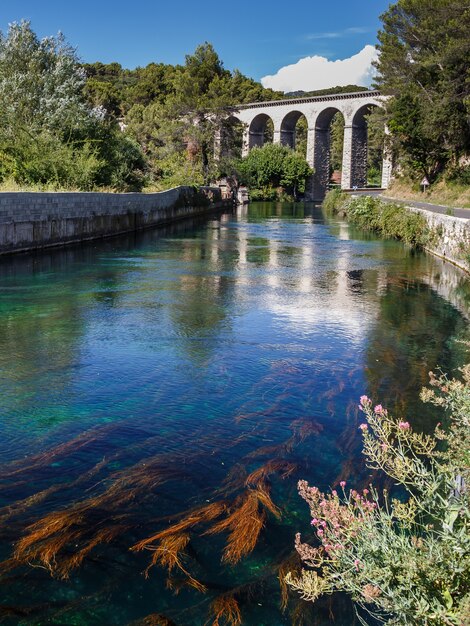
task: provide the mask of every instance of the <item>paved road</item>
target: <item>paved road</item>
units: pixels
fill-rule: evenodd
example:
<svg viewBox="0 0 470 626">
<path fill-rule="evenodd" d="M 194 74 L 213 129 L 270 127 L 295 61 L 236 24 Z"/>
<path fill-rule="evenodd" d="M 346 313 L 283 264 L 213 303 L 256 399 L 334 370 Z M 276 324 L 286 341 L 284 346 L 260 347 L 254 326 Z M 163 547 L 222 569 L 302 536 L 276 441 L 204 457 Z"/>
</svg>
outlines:
<svg viewBox="0 0 470 626">
<path fill-rule="evenodd" d="M 378 196 L 385 201 L 389 202 L 393 202 L 427 210 L 432 212 L 450 215 L 461 218 L 470 219 L 470 209 L 454 208 L 443 205 L 432 204 L 425 202 L 420 202 L 408 200 L 399 200 L 382 195 L 382 190 L 359 190 L 350 193 L 354 195 L 365 195 Z"/>
</svg>

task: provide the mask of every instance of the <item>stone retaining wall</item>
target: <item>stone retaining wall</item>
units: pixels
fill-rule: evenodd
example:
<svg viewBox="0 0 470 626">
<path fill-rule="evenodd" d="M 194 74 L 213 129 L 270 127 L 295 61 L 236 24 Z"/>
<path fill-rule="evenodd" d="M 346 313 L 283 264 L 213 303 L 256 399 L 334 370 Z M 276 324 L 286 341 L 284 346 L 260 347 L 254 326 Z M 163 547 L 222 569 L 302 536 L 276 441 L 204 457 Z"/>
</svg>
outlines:
<svg viewBox="0 0 470 626">
<path fill-rule="evenodd" d="M 174 221 L 219 208 L 231 206 L 231 201 L 223 200 L 219 189 L 206 187 L 197 189 L 190 187 L 179 187 L 163 192 L 150 194 L 132 193 L 127 194 L 75 192 L 10 192 L 0 193 L 0 254 L 30 250 L 115 235 L 121 233 L 130 232 Z"/>
<path fill-rule="evenodd" d="M 433 233 L 432 241 L 426 249 L 436 255 L 451 262 L 467 272 L 470 272 L 470 219 L 467 219 L 433 212 L 423 209 L 409 206 L 409 209 L 419 213 L 425 217 L 429 227 Z"/>
</svg>

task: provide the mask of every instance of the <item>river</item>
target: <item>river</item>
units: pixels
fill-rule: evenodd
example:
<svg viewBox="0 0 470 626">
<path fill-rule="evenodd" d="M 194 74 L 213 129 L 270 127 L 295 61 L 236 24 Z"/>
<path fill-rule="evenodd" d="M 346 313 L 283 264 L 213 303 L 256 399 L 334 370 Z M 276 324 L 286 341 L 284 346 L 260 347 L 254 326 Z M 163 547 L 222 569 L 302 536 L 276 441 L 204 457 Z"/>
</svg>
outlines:
<svg viewBox="0 0 470 626">
<path fill-rule="evenodd" d="M 284 608 L 278 576 L 297 566 L 293 545 L 295 532 L 310 533 L 308 510 L 295 491 L 300 477 L 319 487 L 336 486 L 342 478 L 352 486 L 367 486 L 371 478 L 361 459 L 358 398 L 365 393 L 420 428 L 428 429 L 439 417 L 417 398 L 433 367 L 452 373 L 465 362 L 470 296 L 469 282 L 461 272 L 433 257 L 355 229 L 337 218 L 326 218 L 315 205 L 257 204 L 228 213 L 129 236 L 31 255 L 0 259 L 0 498 L 1 566 L 0 616 L 5 624 L 109 625 L 152 624 L 186 626 L 212 624 L 220 607 L 239 606 L 245 626 L 354 624 L 353 611 L 346 598 L 332 597 L 314 607 L 291 596 Z M 248 515 L 256 525 L 243 528 Z"/>
</svg>

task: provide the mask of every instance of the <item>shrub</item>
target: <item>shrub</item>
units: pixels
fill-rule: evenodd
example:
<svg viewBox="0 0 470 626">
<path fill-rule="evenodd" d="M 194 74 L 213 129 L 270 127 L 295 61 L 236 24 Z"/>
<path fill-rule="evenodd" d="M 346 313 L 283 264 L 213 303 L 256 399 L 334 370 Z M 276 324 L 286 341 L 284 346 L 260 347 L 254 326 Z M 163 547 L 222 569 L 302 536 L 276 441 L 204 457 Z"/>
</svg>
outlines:
<svg viewBox="0 0 470 626">
<path fill-rule="evenodd" d="M 341 494 L 334 490 L 327 495 L 303 481 L 299 481 L 299 493 L 308 503 L 316 536 L 316 547 L 302 542 L 298 533 L 295 545 L 302 559 L 310 567 L 297 578 L 289 574 L 286 580 L 291 587 L 299 591 L 304 599 L 314 601 L 321 595 L 341 591 L 348 593 L 356 603 L 380 622 L 400 626 L 465 626 L 470 613 L 470 495 L 468 487 L 470 476 L 470 364 L 462 370 L 463 382 L 430 373 L 431 388 L 423 390 L 421 398 L 441 408 L 447 427 L 438 425 L 432 435 L 418 434 L 404 418 L 395 419 L 380 405 L 374 406 L 367 396 L 361 396 L 360 407 L 366 419 L 360 427 L 363 434 L 363 451 L 370 468 L 383 471 L 399 485 L 401 498 L 392 498 L 384 489 L 381 493 L 373 486 L 360 492 L 346 489 L 345 481 L 340 482 Z M 367 624 L 364 618 L 359 616 L 360 623 Z"/>
<path fill-rule="evenodd" d="M 341 213 L 341 209 L 342 209 L 349 198 L 349 196 L 345 193 L 338 187 L 337 187 L 327 192 L 322 205 L 325 210 L 332 213 Z"/>
<path fill-rule="evenodd" d="M 241 160 L 239 166 L 241 181 L 251 189 L 262 190 L 269 190 L 279 188 L 283 188 L 284 193 L 294 197 L 305 192 L 306 181 L 312 172 L 305 159 L 286 146 L 268 143 L 262 147 L 256 147 L 251 150 L 248 155 Z M 270 199 L 267 195 L 262 199 Z"/>
<path fill-rule="evenodd" d="M 351 197 L 336 189 L 328 192 L 322 206 L 331 212 L 343 214 L 352 223 L 367 230 L 375 231 L 384 236 L 397 238 L 415 247 L 424 247 L 432 235 L 425 219 L 420 213 L 413 211 L 401 205 L 383 201 L 378 198 L 370 196 Z"/>
<path fill-rule="evenodd" d="M 275 201 L 277 198 L 277 190 L 269 186 L 265 186 L 267 187 L 250 189 L 249 194 L 250 201 Z"/>
</svg>

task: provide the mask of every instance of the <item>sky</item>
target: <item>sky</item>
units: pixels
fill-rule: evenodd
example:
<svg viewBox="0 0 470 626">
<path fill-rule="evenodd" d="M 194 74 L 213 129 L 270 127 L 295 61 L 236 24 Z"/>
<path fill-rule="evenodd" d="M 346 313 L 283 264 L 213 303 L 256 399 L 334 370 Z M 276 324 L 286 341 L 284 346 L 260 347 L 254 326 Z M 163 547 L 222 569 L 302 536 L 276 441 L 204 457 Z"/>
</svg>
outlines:
<svg viewBox="0 0 470 626">
<path fill-rule="evenodd" d="M 228 70 L 238 69 L 244 74 L 262 82 L 265 86 L 284 91 L 321 89 L 343 84 L 362 84 L 368 86 L 371 81 L 371 62 L 375 56 L 376 33 L 380 26 L 379 16 L 388 8 L 389 0 L 289 0 L 240 0 L 226 4 L 218 0 L 201 0 L 197 3 L 186 0 L 112 0 L 0 0 L 0 30 L 5 34 L 9 23 L 23 19 L 30 20 L 34 31 L 41 37 L 62 31 L 69 43 L 76 47 L 80 58 L 86 62 L 101 61 L 105 63 L 115 61 L 128 68 L 146 65 L 150 62 L 184 63 L 185 54 L 191 54 L 198 45 L 206 41 L 211 42 Z"/>
</svg>

